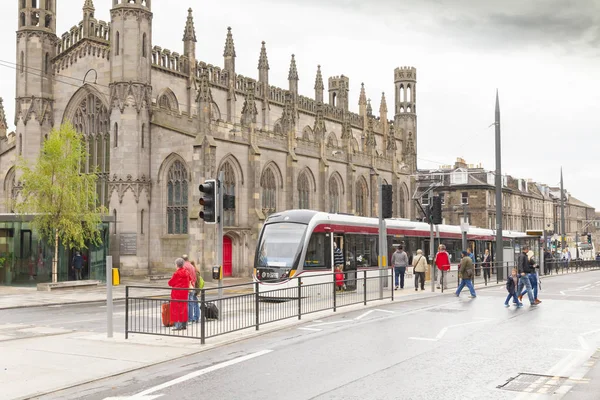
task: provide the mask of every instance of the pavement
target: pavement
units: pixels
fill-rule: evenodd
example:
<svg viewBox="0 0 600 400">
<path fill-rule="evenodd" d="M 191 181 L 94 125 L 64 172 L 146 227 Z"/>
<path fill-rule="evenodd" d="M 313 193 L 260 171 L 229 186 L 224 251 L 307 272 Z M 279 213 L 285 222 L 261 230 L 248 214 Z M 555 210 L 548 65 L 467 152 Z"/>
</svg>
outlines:
<svg viewBox="0 0 600 400">
<path fill-rule="evenodd" d="M 130 334 L 128 340 L 124 339 L 122 325 L 124 310 L 123 303 L 115 305 L 116 320 L 114 337 L 110 338 L 103 331 L 103 308 L 107 293 L 102 288 L 74 291 L 38 292 L 34 289 L 0 287 L 0 353 L 2 357 L 0 363 L 0 399 L 20 399 L 35 398 L 45 395 L 49 398 L 56 398 L 58 394 L 91 382 L 103 382 L 106 387 L 114 379 L 126 376 L 134 371 L 156 366 L 170 365 L 173 361 L 239 343 L 255 337 L 291 328 L 299 323 L 314 322 L 331 316 L 376 309 L 392 304 L 389 299 L 371 302 L 367 306 L 355 305 L 342 308 L 335 314 L 330 310 L 303 316 L 302 321 L 292 318 L 260 326 L 260 330 L 248 329 L 211 338 L 202 346 L 197 339 Z M 408 304 L 410 300 L 421 301 L 430 299 L 451 297 L 451 293 L 414 292 L 410 287 L 402 291 L 395 292 L 395 304 Z M 124 298 L 124 284 L 113 291 L 114 299 Z M 96 323 L 93 329 L 85 327 L 86 317 Z M 225 284 L 237 284 L 243 281 L 232 279 Z M 54 324 L 40 323 L 45 319 L 58 322 Z M 491 286 L 490 290 L 503 290 L 498 286 Z M 164 287 L 164 283 L 156 282 L 156 287 Z M 207 282 L 207 287 L 212 287 L 213 282 Z M 146 286 L 151 286 L 146 282 L 139 282 Z"/>
</svg>

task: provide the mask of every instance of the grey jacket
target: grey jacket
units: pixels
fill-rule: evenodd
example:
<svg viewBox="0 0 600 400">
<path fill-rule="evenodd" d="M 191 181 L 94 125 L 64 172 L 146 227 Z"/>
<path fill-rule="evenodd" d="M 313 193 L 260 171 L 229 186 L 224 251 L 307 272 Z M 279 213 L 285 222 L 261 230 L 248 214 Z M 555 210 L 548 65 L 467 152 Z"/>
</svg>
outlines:
<svg viewBox="0 0 600 400">
<path fill-rule="evenodd" d="M 407 252 L 402 251 L 398 252 L 397 251 L 393 253 L 392 258 L 392 265 L 395 267 L 407 267 L 408 265 L 408 257 L 406 253 Z"/>
</svg>

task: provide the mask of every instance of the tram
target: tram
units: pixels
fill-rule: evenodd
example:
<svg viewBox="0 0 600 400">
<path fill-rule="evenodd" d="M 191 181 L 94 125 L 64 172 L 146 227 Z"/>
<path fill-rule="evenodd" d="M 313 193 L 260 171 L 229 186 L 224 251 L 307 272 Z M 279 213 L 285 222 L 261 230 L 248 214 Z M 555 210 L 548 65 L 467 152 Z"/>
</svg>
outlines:
<svg viewBox="0 0 600 400">
<path fill-rule="evenodd" d="M 330 277 L 323 275 L 334 271 L 333 259 L 334 245 L 341 249 L 344 257 L 344 272 L 349 276 L 356 276 L 357 271 L 368 270 L 374 274 L 378 273 L 378 219 L 344 214 L 334 214 L 310 210 L 289 210 L 270 215 L 261 230 L 255 255 L 253 278 L 255 282 L 259 282 L 259 292 L 265 292 L 293 287 L 298 284 L 291 279 L 301 275 L 304 283 L 319 283 L 329 281 Z M 408 254 L 415 254 L 419 248 L 429 260 L 430 236 L 430 224 L 403 219 L 386 219 L 388 261 L 396 246 L 402 244 Z M 457 271 L 462 249 L 462 235 L 460 226 L 444 225 L 436 225 L 434 233 L 435 238 L 434 249 L 441 243 L 445 245 L 451 259 L 451 270 Z M 539 238 L 522 232 L 503 231 L 503 262 L 513 262 L 523 245 L 528 245 L 539 256 Z M 496 252 L 495 231 L 479 228 L 470 228 L 467 234 L 467 244 L 478 260 L 487 248 L 494 259 Z"/>
</svg>

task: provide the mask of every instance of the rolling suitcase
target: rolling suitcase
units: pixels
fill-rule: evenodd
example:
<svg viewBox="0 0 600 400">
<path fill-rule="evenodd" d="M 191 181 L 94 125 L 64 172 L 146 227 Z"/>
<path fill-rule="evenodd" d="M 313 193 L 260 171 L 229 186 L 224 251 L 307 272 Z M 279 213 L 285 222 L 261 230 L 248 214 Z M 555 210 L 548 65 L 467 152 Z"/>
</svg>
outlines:
<svg viewBox="0 0 600 400">
<path fill-rule="evenodd" d="M 161 312 L 162 322 L 165 327 L 169 327 L 172 326 L 172 325 L 170 317 L 170 303 L 163 303 L 161 306 Z"/>
</svg>

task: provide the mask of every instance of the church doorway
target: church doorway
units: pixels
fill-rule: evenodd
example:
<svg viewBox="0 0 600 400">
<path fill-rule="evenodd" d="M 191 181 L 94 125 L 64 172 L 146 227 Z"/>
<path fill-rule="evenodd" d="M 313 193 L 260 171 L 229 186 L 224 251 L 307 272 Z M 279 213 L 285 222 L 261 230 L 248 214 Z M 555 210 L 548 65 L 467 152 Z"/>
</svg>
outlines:
<svg viewBox="0 0 600 400">
<path fill-rule="evenodd" d="M 223 239 L 223 276 L 227 277 L 232 276 L 232 239 L 228 236 L 224 236 Z"/>
</svg>

